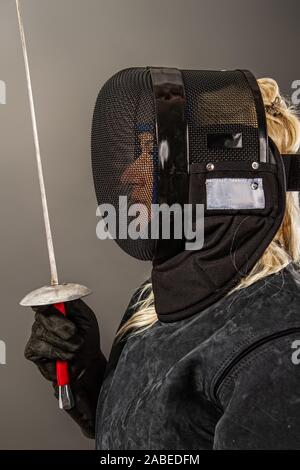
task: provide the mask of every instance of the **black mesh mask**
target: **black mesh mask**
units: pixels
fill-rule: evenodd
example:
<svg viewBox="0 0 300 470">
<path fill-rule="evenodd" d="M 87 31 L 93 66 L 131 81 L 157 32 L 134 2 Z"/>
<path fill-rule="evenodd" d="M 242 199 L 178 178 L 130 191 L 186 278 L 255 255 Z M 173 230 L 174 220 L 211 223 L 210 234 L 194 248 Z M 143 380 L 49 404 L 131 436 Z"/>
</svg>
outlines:
<svg viewBox="0 0 300 470">
<path fill-rule="evenodd" d="M 154 67 L 126 69 L 116 74 L 104 84 L 98 96 L 94 112 L 92 132 L 92 162 L 94 181 L 98 204 L 111 204 L 117 211 L 115 240 L 123 250 L 135 258 L 153 261 L 152 280 L 157 314 L 161 321 L 175 321 L 194 314 L 207 307 L 222 297 L 250 271 L 274 237 L 284 217 L 286 190 L 299 190 L 299 156 L 281 156 L 274 143 L 267 137 L 264 105 L 256 80 L 249 71 L 201 71 Z M 175 204 L 182 208 L 187 204 L 204 204 L 204 244 L 200 250 L 186 250 L 185 234 L 178 238 L 172 237 L 174 220 L 170 219 L 170 239 L 166 240 L 159 235 L 151 238 L 153 219 L 151 215 L 151 204 L 165 204 L 170 206 Z M 123 216 L 125 199 L 128 208 L 141 203 L 148 211 L 139 214 L 140 237 L 133 239 L 124 235 L 124 228 L 134 221 L 135 215 Z"/>
</svg>

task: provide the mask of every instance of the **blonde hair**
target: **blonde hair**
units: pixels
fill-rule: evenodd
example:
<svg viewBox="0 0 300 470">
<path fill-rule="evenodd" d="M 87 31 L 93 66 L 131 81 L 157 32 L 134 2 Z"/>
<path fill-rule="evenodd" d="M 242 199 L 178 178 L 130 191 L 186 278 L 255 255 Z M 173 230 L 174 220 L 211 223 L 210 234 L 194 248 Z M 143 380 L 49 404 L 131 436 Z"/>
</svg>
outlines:
<svg viewBox="0 0 300 470">
<path fill-rule="evenodd" d="M 261 279 L 277 272 L 284 268 L 291 262 L 298 264 L 300 260 L 300 239 L 298 235 L 300 228 L 300 214 L 298 192 L 287 192 L 286 197 L 286 208 L 283 221 L 277 233 L 268 247 L 252 269 L 246 276 L 242 278 L 238 285 L 227 294 L 228 295 L 234 291 L 247 287 Z M 276 144 L 280 152 L 285 154 L 297 152 L 300 145 L 300 122 L 293 107 L 281 96 L 277 82 L 270 78 L 258 79 L 258 83 L 266 110 L 267 126 L 268 134 Z M 120 338 L 126 333 L 131 331 L 131 336 L 143 332 L 154 324 L 158 320 L 154 304 L 154 296 L 151 281 L 142 287 L 138 295 L 137 301 L 133 307 L 135 311 L 129 320 L 123 324 L 115 337 Z"/>
</svg>

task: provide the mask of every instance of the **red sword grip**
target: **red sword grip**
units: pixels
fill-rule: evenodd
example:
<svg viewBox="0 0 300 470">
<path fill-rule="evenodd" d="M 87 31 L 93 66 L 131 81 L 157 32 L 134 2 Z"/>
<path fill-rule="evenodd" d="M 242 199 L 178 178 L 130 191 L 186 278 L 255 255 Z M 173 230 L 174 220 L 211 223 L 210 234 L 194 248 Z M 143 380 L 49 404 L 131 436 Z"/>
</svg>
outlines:
<svg viewBox="0 0 300 470">
<path fill-rule="evenodd" d="M 56 360 L 56 370 L 57 382 L 59 390 L 59 407 L 62 409 L 70 409 L 74 406 L 74 402 L 70 386 L 70 380 L 68 362 L 59 360 Z M 58 303 L 53 305 L 60 313 L 66 316 L 66 311 L 64 303 Z"/>
</svg>

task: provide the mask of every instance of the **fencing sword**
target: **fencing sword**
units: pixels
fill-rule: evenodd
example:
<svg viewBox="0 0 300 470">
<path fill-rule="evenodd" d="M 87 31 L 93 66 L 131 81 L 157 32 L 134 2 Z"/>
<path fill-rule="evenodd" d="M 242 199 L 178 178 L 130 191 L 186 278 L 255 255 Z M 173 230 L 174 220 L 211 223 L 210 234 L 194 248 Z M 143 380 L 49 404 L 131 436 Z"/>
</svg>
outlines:
<svg viewBox="0 0 300 470">
<path fill-rule="evenodd" d="M 16 0 L 16 5 L 20 35 L 24 60 L 28 92 L 36 158 L 44 221 L 51 274 L 51 282 L 49 286 L 44 286 L 29 293 L 21 300 L 20 305 L 26 306 L 53 305 L 61 314 L 66 315 L 65 302 L 81 298 L 91 293 L 91 290 L 84 286 L 72 283 L 59 283 L 52 236 L 46 195 L 43 172 L 40 149 L 32 87 L 25 35 L 19 0 Z M 59 391 L 59 409 L 71 409 L 74 405 L 74 399 L 70 385 L 69 371 L 67 362 L 58 360 L 56 363 L 56 369 L 57 383 Z"/>
</svg>

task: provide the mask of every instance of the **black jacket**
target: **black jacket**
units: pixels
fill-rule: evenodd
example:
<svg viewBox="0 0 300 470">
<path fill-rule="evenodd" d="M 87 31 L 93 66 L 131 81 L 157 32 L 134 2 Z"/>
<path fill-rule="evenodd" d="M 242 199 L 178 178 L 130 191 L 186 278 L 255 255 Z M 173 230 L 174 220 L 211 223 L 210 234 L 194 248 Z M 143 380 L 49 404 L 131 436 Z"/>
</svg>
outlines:
<svg viewBox="0 0 300 470">
<path fill-rule="evenodd" d="M 300 362 L 300 290 L 293 275 L 293 265 L 260 281 L 247 288 L 229 295 L 193 317 L 172 323 L 163 323 L 159 321 L 145 331 L 120 343 L 114 342 L 110 355 L 98 401 L 96 429 L 96 448 L 109 450 L 116 449 L 170 450 L 233 449 L 300 449 Z M 134 296 L 120 324 L 122 324 L 133 314 Z"/>
</svg>

